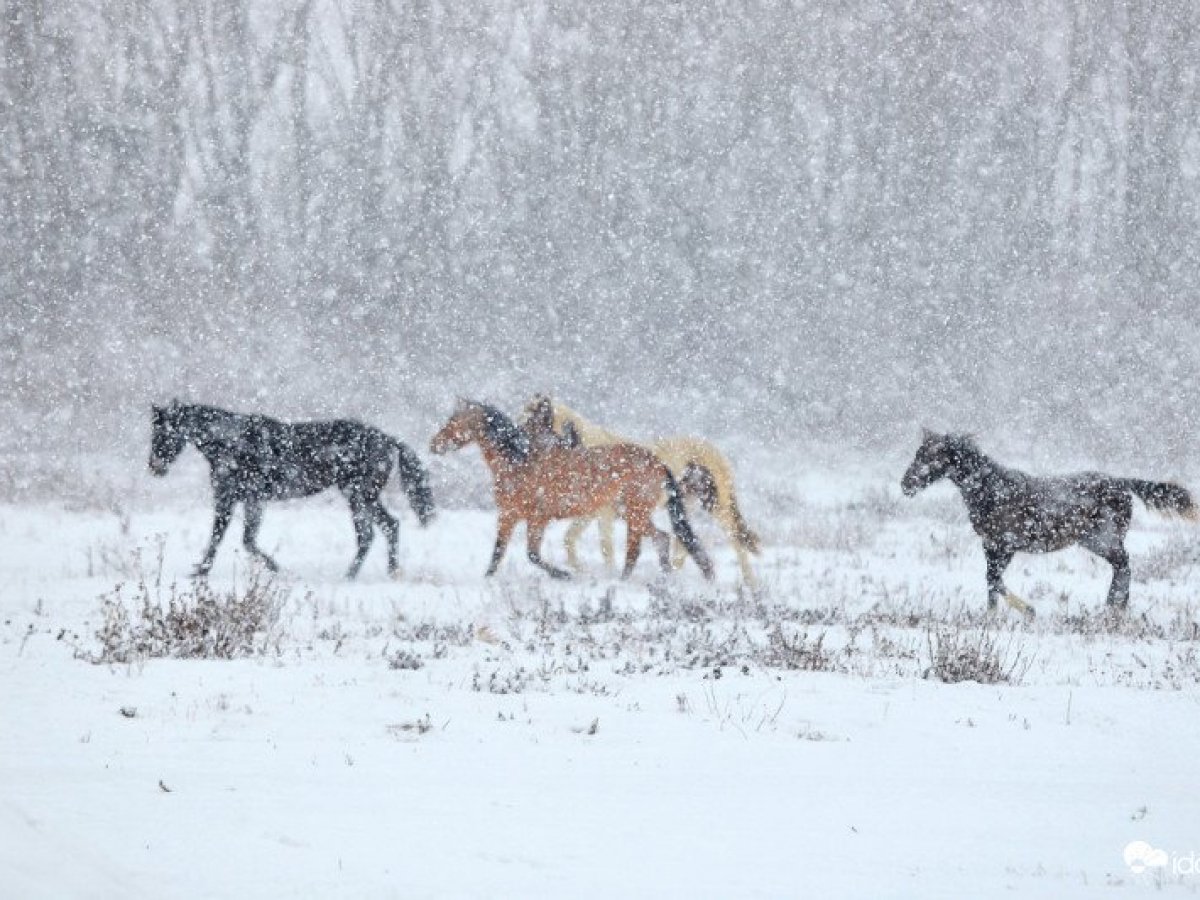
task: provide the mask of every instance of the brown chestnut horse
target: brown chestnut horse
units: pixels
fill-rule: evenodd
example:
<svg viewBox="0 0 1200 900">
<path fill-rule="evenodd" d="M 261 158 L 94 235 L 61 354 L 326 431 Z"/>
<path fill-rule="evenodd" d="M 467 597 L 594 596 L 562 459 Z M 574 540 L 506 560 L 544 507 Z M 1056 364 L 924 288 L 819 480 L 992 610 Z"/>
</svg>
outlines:
<svg viewBox="0 0 1200 900">
<path fill-rule="evenodd" d="M 437 455 L 477 443 L 493 476 L 493 490 L 499 513 L 497 540 L 487 575 L 496 573 L 514 528 L 521 520 L 527 523 L 527 556 L 531 562 L 558 579 L 570 575 L 542 560 L 539 547 L 549 521 L 589 516 L 606 507 L 619 508 L 628 526 L 624 578 L 629 576 L 640 554 L 642 540 L 649 536 L 655 543 L 664 571 L 670 571 L 669 537 L 655 526 L 651 518 L 663 490 L 669 496 L 667 505 L 673 531 L 708 579 L 714 577 L 711 562 L 690 527 L 678 484 L 666 466 L 648 450 L 631 444 L 599 448 L 572 447 L 570 441 L 539 442 L 493 406 L 461 400 L 453 415 L 431 441 L 430 450 Z"/>
</svg>

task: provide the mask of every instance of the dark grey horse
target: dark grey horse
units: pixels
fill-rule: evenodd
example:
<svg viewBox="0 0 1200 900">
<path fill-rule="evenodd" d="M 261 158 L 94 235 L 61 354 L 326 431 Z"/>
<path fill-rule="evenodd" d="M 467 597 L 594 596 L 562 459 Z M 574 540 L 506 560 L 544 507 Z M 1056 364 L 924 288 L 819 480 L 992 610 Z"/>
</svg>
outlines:
<svg viewBox="0 0 1200 900">
<path fill-rule="evenodd" d="M 900 485 L 908 497 L 946 476 L 960 489 L 973 527 L 982 538 L 987 568 L 988 606 L 994 609 L 1001 597 L 1015 607 L 1031 613 L 1029 606 L 1008 592 L 1001 577 L 1016 552 L 1054 552 L 1077 543 L 1109 562 L 1114 570 L 1107 603 L 1122 608 L 1128 604 L 1130 569 L 1124 542 L 1132 516 L 1132 495 L 1138 496 L 1152 511 L 1195 519 L 1198 511 L 1188 491 L 1175 484 L 1118 478 L 1092 472 L 1056 477 L 1037 477 L 1003 467 L 982 453 L 970 437 L 927 432 Z"/>
<path fill-rule="evenodd" d="M 277 564 L 255 544 L 265 501 L 305 497 L 336 486 L 349 502 L 359 548 L 346 577 L 355 578 L 374 538 L 373 525 L 378 525 L 387 536 L 389 573 L 398 570 L 399 522 L 381 504 L 380 496 L 397 458 L 401 483 L 422 526 L 433 517 L 434 506 L 424 467 L 412 449 L 377 429 L 353 421 L 341 420 L 288 424 L 260 415 L 244 415 L 202 405 L 184 405 L 174 402 L 168 407 L 153 407 L 153 433 L 149 467 L 155 475 L 163 476 L 188 443 L 193 443 L 210 464 L 215 507 L 215 517 L 210 542 L 194 574 L 207 575 L 236 503 L 241 502 L 245 511 L 243 545 L 273 571 Z"/>
</svg>

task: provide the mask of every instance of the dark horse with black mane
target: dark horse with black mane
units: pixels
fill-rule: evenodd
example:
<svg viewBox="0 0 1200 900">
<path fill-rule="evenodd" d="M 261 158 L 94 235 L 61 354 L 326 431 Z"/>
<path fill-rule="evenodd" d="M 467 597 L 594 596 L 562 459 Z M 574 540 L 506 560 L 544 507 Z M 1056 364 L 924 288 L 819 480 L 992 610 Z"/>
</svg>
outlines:
<svg viewBox="0 0 1200 900">
<path fill-rule="evenodd" d="M 1194 520 L 1198 511 L 1188 491 L 1175 484 L 1115 477 L 1091 472 L 1055 477 L 1037 477 L 1003 467 L 982 453 L 970 437 L 927 432 L 900 485 L 908 497 L 945 476 L 962 492 L 974 530 L 982 537 L 986 560 L 989 609 L 996 608 L 1001 597 L 1010 605 L 1031 614 L 1033 609 L 1007 591 L 1001 576 L 1016 552 L 1051 552 L 1078 544 L 1109 562 L 1114 570 L 1107 601 L 1112 608 L 1127 607 L 1130 581 L 1130 565 L 1124 542 L 1132 516 L 1132 495 L 1136 495 L 1149 509 L 1162 514 L 1176 514 Z"/>
<path fill-rule="evenodd" d="M 153 434 L 149 467 L 155 475 L 163 476 L 188 443 L 193 443 L 210 464 L 216 514 L 209 545 L 194 574 L 207 575 L 236 503 L 241 502 L 245 511 L 243 545 L 273 571 L 278 567 L 255 543 L 265 501 L 306 497 L 336 485 L 349 502 L 359 549 L 346 575 L 355 578 L 374 538 L 373 524 L 381 527 L 388 540 L 388 571 L 394 574 L 398 568 L 399 522 L 379 501 L 396 459 L 403 489 L 423 526 L 433 517 L 434 505 L 425 470 L 416 454 L 407 446 L 375 428 L 347 420 L 287 424 L 261 415 L 246 415 L 200 405 L 183 405 L 176 401 L 167 407 L 153 407 Z"/>
</svg>

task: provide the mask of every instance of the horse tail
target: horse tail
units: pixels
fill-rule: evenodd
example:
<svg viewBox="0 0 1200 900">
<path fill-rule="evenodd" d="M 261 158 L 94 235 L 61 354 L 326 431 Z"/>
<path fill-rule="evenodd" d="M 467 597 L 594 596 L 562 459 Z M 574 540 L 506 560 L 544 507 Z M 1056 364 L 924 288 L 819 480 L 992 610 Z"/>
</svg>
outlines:
<svg viewBox="0 0 1200 900">
<path fill-rule="evenodd" d="M 1193 521 L 1197 519 L 1197 507 L 1190 493 L 1180 485 L 1164 482 L 1154 482 L 1137 479 L 1121 479 L 1121 486 L 1131 491 L 1151 510 L 1164 515 L 1174 514 Z"/>
<path fill-rule="evenodd" d="M 736 537 L 741 546 L 747 551 L 754 554 L 760 554 L 761 546 L 759 535 L 751 529 L 743 517 L 734 495 L 731 491 L 728 496 L 728 505 L 729 513 L 733 523 Z"/>
<path fill-rule="evenodd" d="M 688 520 L 682 495 L 678 483 L 667 467 L 663 464 L 664 486 L 667 496 L 667 508 L 674 535 L 684 546 L 708 580 L 714 579 L 714 572 L 711 561 L 695 534 Z"/>
<path fill-rule="evenodd" d="M 741 513 L 736 497 L 731 466 L 715 447 L 705 442 L 696 441 L 691 449 L 692 465 L 700 465 L 711 474 L 715 487 L 715 512 L 726 529 L 741 547 L 751 554 L 760 554 L 761 548 L 759 536 L 751 529 Z"/>
<path fill-rule="evenodd" d="M 395 439 L 391 439 L 392 446 L 398 451 L 399 462 L 398 470 L 402 486 L 422 526 L 427 525 L 434 515 L 435 508 L 427 471 L 416 453 L 405 444 Z"/>
</svg>

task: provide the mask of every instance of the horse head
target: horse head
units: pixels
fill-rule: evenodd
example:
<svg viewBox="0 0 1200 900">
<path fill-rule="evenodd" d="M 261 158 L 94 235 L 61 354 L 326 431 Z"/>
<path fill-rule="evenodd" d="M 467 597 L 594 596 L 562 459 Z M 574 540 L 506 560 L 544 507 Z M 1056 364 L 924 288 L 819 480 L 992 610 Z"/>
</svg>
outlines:
<svg viewBox="0 0 1200 900">
<path fill-rule="evenodd" d="M 450 451 L 460 449 L 480 439 L 482 432 L 482 406 L 459 397 L 454 413 L 446 423 L 431 439 L 430 449 L 432 453 L 441 455 Z"/>
<path fill-rule="evenodd" d="M 550 397 L 544 394 L 535 394 L 525 405 L 522 412 L 522 426 L 527 428 L 531 427 L 542 427 L 553 430 L 554 409 Z"/>
<path fill-rule="evenodd" d="M 169 407 L 152 406 L 152 432 L 151 451 L 148 463 L 151 472 L 158 476 L 166 475 L 171 465 L 184 449 L 187 441 L 187 436 L 183 421 L 184 408 L 174 399 Z"/>
<path fill-rule="evenodd" d="M 912 462 L 901 480 L 901 487 L 904 494 L 911 497 L 946 475 L 950 464 L 948 453 L 948 436 L 935 433 L 928 429 L 923 429 L 921 443 Z"/>
<path fill-rule="evenodd" d="M 557 436 L 554 418 L 554 408 L 550 399 L 547 395 L 537 394 L 525 405 L 520 425 L 535 441 L 549 443 L 557 443 Z"/>
<path fill-rule="evenodd" d="M 979 451 L 970 435 L 939 434 L 923 428 L 922 442 L 901 481 L 901 487 L 904 494 L 910 497 L 944 477 L 964 470 L 964 463 L 969 469 L 972 460 L 978 457 Z"/>
</svg>

